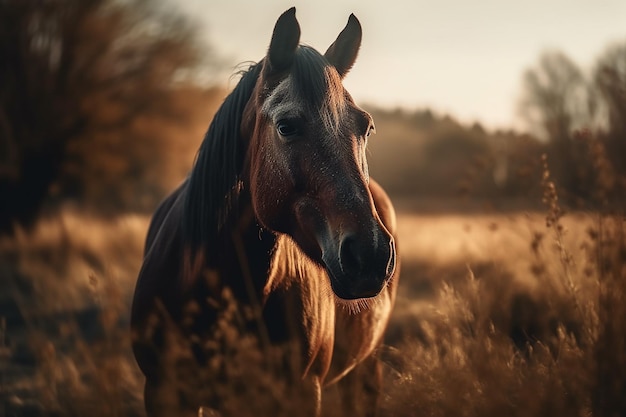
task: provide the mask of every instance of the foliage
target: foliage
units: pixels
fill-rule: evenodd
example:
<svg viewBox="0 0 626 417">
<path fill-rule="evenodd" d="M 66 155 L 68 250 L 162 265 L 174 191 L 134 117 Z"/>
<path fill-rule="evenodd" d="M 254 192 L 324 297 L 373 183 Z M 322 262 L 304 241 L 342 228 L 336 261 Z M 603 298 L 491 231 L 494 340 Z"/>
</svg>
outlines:
<svg viewBox="0 0 626 417">
<path fill-rule="evenodd" d="M 399 306 L 403 314 L 397 311 L 387 341 L 391 346 L 384 357 L 389 365 L 386 387 L 390 387 L 383 408 L 385 416 L 440 416 L 453 415 L 476 416 L 562 416 L 579 415 L 610 416 L 623 415 L 626 409 L 623 393 L 626 388 L 626 313 L 624 299 L 626 287 L 626 230 L 622 211 L 599 211 L 587 214 L 564 214 L 549 168 L 548 160 L 544 158 L 542 186 L 546 208 L 544 226 L 529 221 L 530 234 L 523 249 L 524 238 L 513 228 L 523 220 L 519 217 L 502 225 L 507 216 L 487 216 L 492 249 L 481 255 L 492 266 L 485 268 L 472 253 L 456 255 L 451 244 L 442 252 L 443 260 L 429 252 L 428 245 L 445 244 L 450 238 L 440 231 L 435 239 L 429 239 L 426 231 L 433 220 L 425 219 L 422 227 L 415 226 L 411 229 L 426 233 L 424 244 L 417 245 L 404 241 L 404 286 L 400 293 Z M 429 276 L 436 300 L 422 300 L 423 308 L 415 309 L 415 299 L 416 289 L 424 287 L 415 278 Z M 468 236 L 469 244 L 484 243 L 480 234 Z M 455 268 L 453 259 L 467 262 L 464 275 L 463 267 Z M 597 190 L 596 196 L 606 195 L 606 191 Z M 468 219 L 474 229 L 478 221 Z M 439 263 L 440 269 L 433 269 L 432 263 Z"/>
<path fill-rule="evenodd" d="M 562 52 L 548 51 L 541 55 L 537 64 L 524 73 L 520 109 L 530 128 L 538 131 L 548 142 L 545 146 L 557 184 L 569 203 L 576 205 L 585 200 L 590 200 L 594 192 L 593 168 L 588 157 L 591 148 L 598 148 L 590 142 L 600 142 L 600 146 L 606 149 L 611 164 L 619 176 L 626 174 L 626 130 L 624 122 L 626 114 L 626 43 L 611 44 L 598 59 L 590 77 Z M 581 130 L 586 130 L 594 134 L 580 134 Z"/>
<path fill-rule="evenodd" d="M 50 0 L 42 2 L 29 0 L 7 0 L 0 3 L 0 120 L 0 232 L 11 230 L 13 222 L 30 225 L 47 198 L 64 199 L 70 197 L 82 202 L 89 201 L 93 206 L 120 205 L 126 208 L 150 208 L 163 192 L 157 174 L 170 174 L 169 151 L 178 149 L 171 139 L 176 127 L 192 122 L 195 109 L 209 102 L 206 90 L 192 85 L 199 68 L 217 65 L 195 40 L 193 28 L 176 14 L 169 11 L 156 11 L 148 0 L 115 1 L 111 0 Z"/>
<path fill-rule="evenodd" d="M 547 51 L 540 56 L 536 67 L 525 71 L 523 78 L 523 94 L 520 105 L 522 113 L 532 128 L 539 127 L 543 136 L 554 142 L 568 140 L 570 133 L 574 130 L 588 125 L 588 86 L 581 70 L 563 53 L 556 51 Z"/>
<path fill-rule="evenodd" d="M 372 112 L 378 132 L 369 142 L 370 173 L 394 196 L 411 199 L 418 195 L 425 199 L 440 198 L 454 199 L 470 197 L 474 199 L 494 199 L 527 196 L 532 190 L 538 195 L 536 180 L 540 173 L 536 162 L 542 152 L 542 145 L 531 136 L 510 131 L 487 132 L 478 122 L 471 126 L 463 125 L 451 117 L 436 114 L 429 110 L 418 110 L 411 112 L 397 109 L 392 111 L 373 108 Z"/>
<path fill-rule="evenodd" d="M 608 154 L 613 155 L 612 162 L 618 172 L 626 173 L 626 159 L 622 156 L 626 154 L 626 42 L 612 44 L 604 51 L 598 60 L 593 72 L 593 83 L 604 104 L 607 122 L 607 129 L 604 134 Z"/>
</svg>

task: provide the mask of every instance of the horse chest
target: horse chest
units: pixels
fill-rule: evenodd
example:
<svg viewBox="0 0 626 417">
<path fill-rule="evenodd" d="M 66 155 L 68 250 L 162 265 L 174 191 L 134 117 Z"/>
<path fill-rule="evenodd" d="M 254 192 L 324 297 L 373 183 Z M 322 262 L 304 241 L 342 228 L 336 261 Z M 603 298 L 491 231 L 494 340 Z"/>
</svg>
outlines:
<svg viewBox="0 0 626 417">
<path fill-rule="evenodd" d="M 345 308 L 338 307 L 335 322 L 335 334 L 332 361 L 325 383 L 331 385 L 351 371 L 356 365 L 372 354 L 381 341 L 392 309 L 391 290 L 387 289 L 374 300 L 371 300 L 368 308 L 356 313 L 352 312 Z"/>
<path fill-rule="evenodd" d="M 268 279 L 264 292 L 264 318 L 271 336 L 276 343 L 296 343 L 301 352 L 302 369 L 303 375 L 312 374 L 323 377 L 330 366 L 335 334 L 335 310 L 334 297 L 324 270 L 307 259 L 289 238 L 279 237 L 273 255 Z"/>
</svg>

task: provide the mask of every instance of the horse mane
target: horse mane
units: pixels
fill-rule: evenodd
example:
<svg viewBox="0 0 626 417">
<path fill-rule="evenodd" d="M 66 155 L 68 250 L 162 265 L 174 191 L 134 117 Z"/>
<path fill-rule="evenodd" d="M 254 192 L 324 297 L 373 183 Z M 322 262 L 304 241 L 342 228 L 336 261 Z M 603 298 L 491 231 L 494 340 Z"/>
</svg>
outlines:
<svg viewBox="0 0 626 417">
<path fill-rule="evenodd" d="M 194 254 L 202 249 L 205 255 L 217 253 L 211 245 L 217 245 L 216 237 L 223 227 L 233 206 L 236 202 L 245 153 L 244 145 L 240 131 L 244 109 L 252 94 L 263 63 L 251 64 L 248 70 L 243 72 L 240 80 L 237 85 L 224 101 L 215 115 L 204 137 L 189 177 L 182 218 L 183 237 Z"/>
</svg>

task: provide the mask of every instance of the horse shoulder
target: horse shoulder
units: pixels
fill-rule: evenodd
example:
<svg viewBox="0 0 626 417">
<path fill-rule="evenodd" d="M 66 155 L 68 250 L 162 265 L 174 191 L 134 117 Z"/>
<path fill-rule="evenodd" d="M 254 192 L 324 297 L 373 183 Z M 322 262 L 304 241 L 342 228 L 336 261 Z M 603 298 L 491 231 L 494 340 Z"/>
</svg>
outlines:
<svg viewBox="0 0 626 417">
<path fill-rule="evenodd" d="M 149 346 L 152 342 L 146 338 L 155 317 L 164 312 L 159 310 L 159 306 L 167 309 L 176 304 L 177 283 L 180 261 L 180 214 L 182 209 L 184 184 L 163 201 L 152 218 L 147 237 L 144 259 L 137 280 L 131 310 L 131 328 L 133 332 L 133 348 L 138 363 L 144 374 L 149 375 L 155 371 L 157 359 Z"/>
<path fill-rule="evenodd" d="M 370 179 L 369 186 L 370 192 L 371 192 L 375 207 L 381 220 L 389 232 L 395 237 L 397 225 L 395 209 L 387 193 L 379 183 L 372 179 Z"/>
<path fill-rule="evenodd" d="M 399 254 L 399 245 L 397 233 L 397 223 L 396 212 L 390 198 L 382 186 L 372 179 L 370 179 L 369 185 L 375 206 L 379 216 L 384 225 L 394 238 L 396 253 Z M 394 274 L 385 291 L 389 294 L 390 298 L 391 308 L 394 305 L 401 267 L 401 261 L 400 256 L 397 256 Z"/>
<path fill-rule="evenodd" d="M 358 313 L 353 312 L 339 305 L 336 309 L 335 337 L 332 362 L 326 385 L 331 385 L 351 371 L 354 367 L 372 354 L 380 344 L 392 310 L 393 298 L 391 292 L 386 289 L 374 299 L 368 301 L 368 306 Z"/>
<path fill-rule="evenodd" d="M 264 300 L 265 320 L 270 330 L 287 333 L 282 335 L 283 341 L 295 341 L 299 347 L 302 367 L 302 377 L 315 376 L 323 380 L 330 366 L 334 336 L 335 314 L 334 298 L 326 271 L 306 257 L 299 248 L 289 237 L 283 235 L 278 237 L 272 257 L 268 280 L 264 292 Z"/>
<path fill-rule="evenodd" d="M 148 252 L 155 241 L 160 230 L 164 227 L 166 218 L 169 214 L 175 204 L 179 201 L 179 197 L 186 189 L 187 182 L 185 180 L 178 188 L 165 198 L 161 202 L 156 209 L 151 219 L 149 227 L 147 232 L 144 249 L 144 258 L 147 256 Z"/>
<path fill-rule="evenodd" d="M 394 238 L 396 253 L 399 254 L 399 245 L 397 233 L 397 221 L 395 209 L 388 195 L 381 185 L 371 178 L 369 184 L 376 210 L 384 225 Z M 401 259 L 398 254 L 396 261 L 396 266 L 393 277 L 391 279 L 385 291 L 390 297 L 390 308 L 394 306 L 401 267 Z"/>
</svg>

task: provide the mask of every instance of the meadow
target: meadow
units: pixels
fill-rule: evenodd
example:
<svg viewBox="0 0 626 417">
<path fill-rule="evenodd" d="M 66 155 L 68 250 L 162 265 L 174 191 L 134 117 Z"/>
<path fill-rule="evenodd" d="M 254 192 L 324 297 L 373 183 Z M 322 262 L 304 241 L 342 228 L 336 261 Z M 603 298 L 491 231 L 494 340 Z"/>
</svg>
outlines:
<svg viewBox="0 0 626 417">
<path fill-rule="evenodd" d="M 371 173 L 391 195 L 399 212 L 399 251 L 402 267 L 397 303 L 378 357 L 385 366 L 380 416 L 386 417 L 443 416 L 497 416 L 605 417 L 626 416 L 626 121 L 626 47 L 623 42 L 608 46 L 591 68 L 581 69 L 562 52 L 548 52 L 523 74 L 523 104 L 530 130 L 546 137 L 507 129 L 491 131 L 477 122 L 470 126 L 430 109 L 385 109 L 364 105 L 376 120 L 377 136 L 368 146 Z M 186 176 L 210 120 L 230 87 L 217 80 L 230 62 L 201 41 L 194 24 L 172 10 L 153 7 L 162 3 L 143 0 L 67 0 L 48 2 L 0 1 L 0 57 L 0 107 L 0 417 L 143 416 L 143 378 L 130 352 L 129 310 L 151 212 L 158 202 Z M 219 329 L 238 343 L 234 358 L 222 358 L 240 384 L 269 383 L 254 371 L 265 354 L 233 329 Z M 233 416 L 278 416 L 262 408 L 276 400 L 298 407 L 298 399 L 281 397 L 281 385 L 247 401 L 232 396 Z M 329 388 L 327 417 L 339 416 L 336 391 Z"/>
<path fill-rule="evenodd" d="M 593 212 L 562 213 L 553 206 L 545 212 L 499 212 L 419 213 L 410 202 L 399 201 L 399 240 L 402 268 L 398 299 L 383 347 L 378 354 L 385 365 L 382 416 L 597 416 L 622 415 L 625 403 L 626 348 L 623 336 L 626 332 L 624 218 Z M 105 219 L 67 209 L 53 217 L 41 220 L 33 231 L 0 240 L 1 293 L 0 374 L 1 416 L 142 416 L 142 377 L 131 356 L 128 313 L 149 216 L 129 215 Z"/>
</svg>

